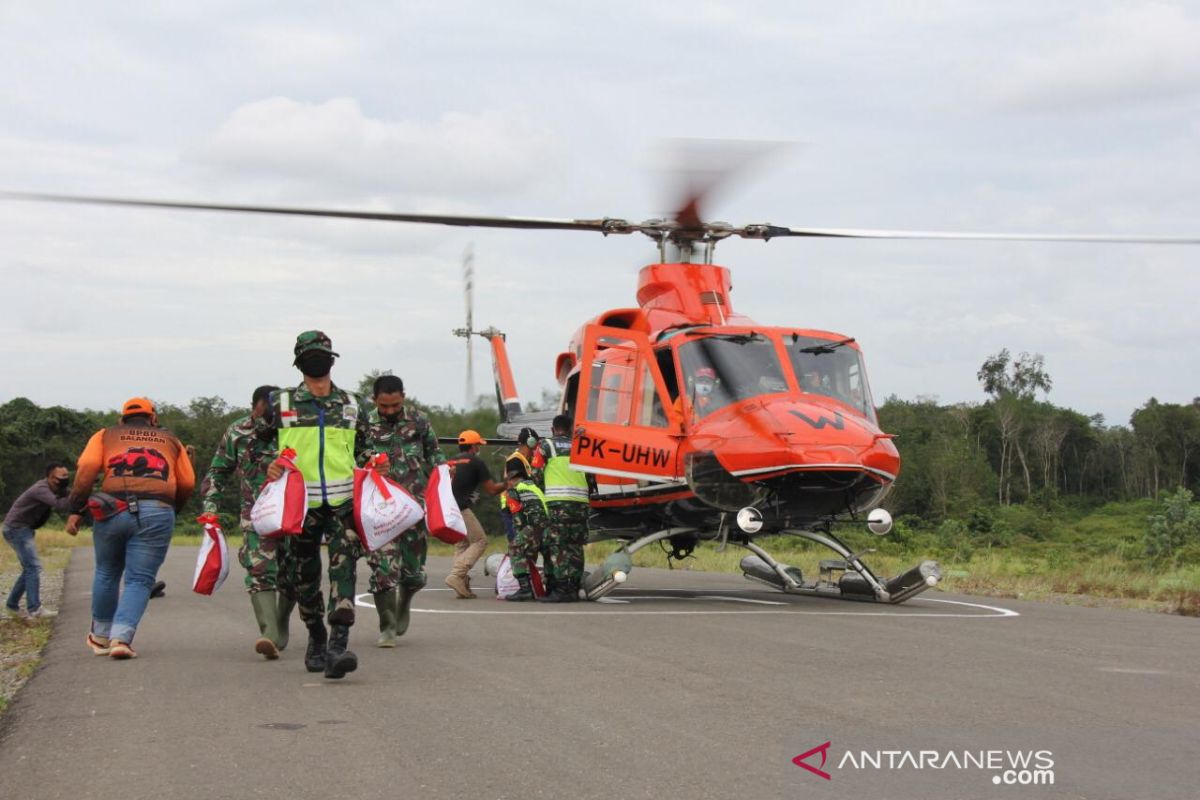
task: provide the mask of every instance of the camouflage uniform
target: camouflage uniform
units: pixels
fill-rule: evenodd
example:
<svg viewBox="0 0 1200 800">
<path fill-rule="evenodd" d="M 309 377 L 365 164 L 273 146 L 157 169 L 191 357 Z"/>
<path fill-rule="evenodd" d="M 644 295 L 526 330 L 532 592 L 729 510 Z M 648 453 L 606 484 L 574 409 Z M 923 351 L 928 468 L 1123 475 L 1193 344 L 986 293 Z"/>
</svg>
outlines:
<svg viewBox="0 0 1200 800">
<path fill-rule="evenodd" d="M 400 484 L 420 501 L 423 497 L 428 475 L 432 469 L 447 460 L 438 444 L 436 435 L 426 417 L 414 407 L 404 405 L 400 419 L 393 423 L 386 420 L 373 408 L 368 416 L 367 450 L 386 454 L 390 461 L 389 478 Z M 399 585 L 413 593 L 426 585 L 425 565 L 428 545 L 424 523 L 419 523 L 377 551 L 366 555 L 367 561 L 372 570 L 371 593 L 386 592 Z"/>
<path fill-rule="evenodd" d="M 586 484 L 580 479 L 581 486 L 563 488 L 561 477 L 556 480 L 550 473 L 555 467 L 550 463 L 552 459 L 559 461 L 560 477 L 563 464 L 571 450 L 571 440 L 569 436 L 556 435 L 539 441 L 532 464 L 534 473 L 545 488 L 548 513 L 548 526 L 543 547 L 546 563 L 547 585 L 557 590 L 581 583 L 584 572 L 584 549 L 589 537 L 589 507 Z M 583 499 L 570 500 L 566 493 L 573 493 Z"/>
<path fill-rule="evenodd" d="M 327 542 L 329 559 L 328 571 L 330 584 L 328 618 L 330 624 L 352 626 L 355 616 L 354 608 L 356 564 L 362 546 L 353 525 L 353 502 L 347 497 L 335 505 L 327 501 L 315 506 L 310 503 L 302 533 L 291 542 L 297 589 L 302 596 L 315 590 L 319 596 L 321 563 L 320 546 L 322 541 Z M 368 436 L 367 417 L 363 405 L 356 397 L 333 384 L 330 396 L 317 398 L 302 383 L 291 391 L 291 425 L 297 428 L 316 428 L 322 419 L 329 425 L 345 424 L 354 430 L 354 457 L 357 464 L 364 464 Z M 272 419 L 276 430 L 282 430 L 281 391 L 272 394 Z M 310 484 L 310 498 L 318 496 Z M 307 624 L 310 620 L 302 612 L 302 618 Z"/>
<path fill-rule="evenodd" d="M 227 429 L 216 449 L 211 465 L 201 484 L 202 508 L 204 513 L 217 514 L 221 505 L 229 500 L 235 475 L 239 485 L 238 497 L 243 544 L 239 551 L 239 561 L 246 571 L 245 585 L 249 593 L 282 589 L 279 580 L 282 565 L 286 562 L 287 542 L 285 538 L 262 539 L 254 530 L 250 518 L 250 512 L 259 491 L 266 480 L 267 469 L 277 454 L 272 429 L 266 422 L 246 415 L 234 421 Z"/>
<path fill-rule="evenodd" d="M 584 549 L 589 537 L 589 506 L 577 503 L 548 501 L 549 532 L 545 546 L 552 585 L 564 586 L 568 580 L 581 582 L 584 572 Z"/>
<path fill-rule="evenodd" d="M 509 546 L 508 552 L 514 576 L 518 579 L 529 575 L 531 565 L 535 563 L 544 546 L 544 538 L 549 521 L 547 514 L 547 505 L 539 490 L 528 481 L 523 481 L 505 492 L 506 507 L 512 515 L 516 534 Z M 547 557 L 545 566 L 548 571 L 551 563 Z"/>
</svg>

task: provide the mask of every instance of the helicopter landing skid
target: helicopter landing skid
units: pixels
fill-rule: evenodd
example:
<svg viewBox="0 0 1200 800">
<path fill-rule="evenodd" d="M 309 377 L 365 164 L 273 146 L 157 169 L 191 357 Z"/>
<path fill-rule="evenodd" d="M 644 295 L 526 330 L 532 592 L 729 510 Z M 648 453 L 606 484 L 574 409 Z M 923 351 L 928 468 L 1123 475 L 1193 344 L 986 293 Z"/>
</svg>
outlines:
<svg viewBox="0 0 1200 800">
<path fill-rule="evenodd" d="M 741 566 L 745 577 L 789 594 L 798 594 L 859 601 L 898 604 L 937 584 L 941 577 L 940 567 L 934 561 L 925 561 L 900 575 L 881 580 L 832 533 L 793 529 L 782 532 L 810 540 L 834 551 L 841 558 L 822 560 L 819 579 L 815 581 L 805 580 L 799 568 L 779 563 L 766 551 L 752 541 L 739 542 L 731 539 L 727 542 L 745 548 L 753 554 L 742 559 Z M 673 527 L 649 534 L 630 542 L 608 557 L 600 568 L 591 572 L 584 581 L 583 592 L 587 601 L 600 599 L 625 582 L 633 568 L 632 555 L 646 545 L 677 536 L 702 533 L 698 528 Z"/>
<path fill-rule="evenodd" d="M 898 604 L 936 585 L 941 579 L 940 567 L 936 562 L 927 560 L 899 575 L 881 580 L 859 559 L 859 554 L 853 553 L 832 534 L 803 530 L 786 530 L 787 534 L 796 535 L 827 547 L 842 558 L 821 560 L 819 578 L 815 581 L 806 581 L 798 568 L 782 564 L 776 561 L 763 549 L 751 541 L 740 545 L 751 551 L 752 555 L 744 557 L 740 564 L 745 577 L 787 593 L 859 601 Z"/>
<path fill-rule="evenodd" d="M 632 556 L 636 551 L 649 544 L 680 535 L 699 534 L 699 529 L 688 527 L 673 527 L 646 535 L 626 544 L 607 558 L 600 568 L 588 574 L 583 583 L 584 598 L 588 600 L 596 600 L 606 595 L 625 582 L 633 567 Z"/>
</svg>

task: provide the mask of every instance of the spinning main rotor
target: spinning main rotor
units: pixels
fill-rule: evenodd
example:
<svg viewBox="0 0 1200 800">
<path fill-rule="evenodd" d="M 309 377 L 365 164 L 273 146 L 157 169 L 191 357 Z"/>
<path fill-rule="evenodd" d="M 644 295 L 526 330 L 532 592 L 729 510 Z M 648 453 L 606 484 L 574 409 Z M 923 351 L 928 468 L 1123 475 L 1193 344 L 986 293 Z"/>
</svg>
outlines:
<svg viewBox="0 0 1200 800">
<path fill-rule="evenodd" d="M 736 226 L 723 222 L 708 222 L 701 220 L 698 213 L 699 195 L 690 196 L 673 219 L 652 218 L 636 223 L 622 218 L 574 219 L 402 213 L 254 205 L 222 204 L 3 191 L 0 196 L 7 199 L 45 202 L 298 216 L 434 224 L 459 227 L 478 227 L 535 230 L 569 230 L 598 232 L 605 236 L 641 233 L 658 243 L 661 262 L 693 262 L 699 255 L 705 263 L 711 263 L 714 248 L 719 241 L 731 237 L 761 240 L 789 237 L 859 239 L 955 240 L 1085 242 L 1131 244 L 1200 244 L 1200 237 L 1128 236 L 1101 234 L 1058 235 L 1046 234 L 888 230 L 878 229 L 788 227 L 765 223 Z"/>
</svg>

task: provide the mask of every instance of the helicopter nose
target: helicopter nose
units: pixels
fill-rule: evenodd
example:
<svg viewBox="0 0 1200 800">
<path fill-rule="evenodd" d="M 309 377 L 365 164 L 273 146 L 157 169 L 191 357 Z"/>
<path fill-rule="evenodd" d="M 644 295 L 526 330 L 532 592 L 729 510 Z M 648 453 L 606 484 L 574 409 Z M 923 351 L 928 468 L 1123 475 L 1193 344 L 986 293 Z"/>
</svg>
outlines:
<svg viewBox="0 0 1200 800">
<path fill-rule="evenodd" d="M 760 412 L 771 430 L 778 449 L 786 452 L 788 461 L 793 464 L 824 465 L 833 468 L 862 468 L 886 478 L 893 478 L 899 470 L 899 456 L 891 440 L 870 419 L 837 402 L 824 403 L 807 399 L 789 397 L 776 399 L 764 404 Z"/>
</svg>

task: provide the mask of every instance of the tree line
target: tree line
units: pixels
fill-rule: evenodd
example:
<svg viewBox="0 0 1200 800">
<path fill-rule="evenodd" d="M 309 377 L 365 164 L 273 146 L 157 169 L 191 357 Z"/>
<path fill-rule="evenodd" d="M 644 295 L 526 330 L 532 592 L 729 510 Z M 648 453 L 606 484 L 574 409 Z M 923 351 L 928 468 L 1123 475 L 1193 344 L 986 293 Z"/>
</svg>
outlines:
<svg viewBox="0 0 1200 800">
<path fill-rule="evenodd" d="M 1152 498 L 1181 487 L 1196 492 L 1200 487 L 1200 397 L 1187 404 L 1163 403 L 1152 397 L 1132 413 L 1129 425 L 1107 425 L 1101 415 L 1088 416 L 1045 400 L 1053 385 L 1041 355 L 1023 353 L 1015 358 L 1006 349 L 988 358 L 977 373 L 987 401 L 944 405 L 932 399 L 903 400 L 892 396 L 878 409 L 881 427 L 894 435 L 902 457 L 902 473 L 888 502 L 892 512 L 933 521 L 969 514 L 972 509 L 987 505 L 1038 504 L 1048 507 L 1065 498 L 1099 502 Z"/>
<path fill-rule="evenodd" d="M 119 420 L 119 411 L 76 410 L 61 406 L 41 407 L 26 398 L 17 398 L 0 405 L 0 512 L 6 511 L 19 494 L 42 477 L 45 463 L 58 460 L 72 468 L 91 435 L 101 428 L 114 424 Z M 156 402 L 159 424 L 175 433 L 184 444 L 195 448 L 195 466 L 198 481 L 202 480 L 223 433 L 233 421 L 249 412 L 248 407 L 232 405 L 221 397 L 197 397 L 184 406 Z M 495 429 L 499 421 L 498 411 L 480 405 L 469 411 L 423 404 L 409 400 L 428 416 L 435 432 L 440 436 L 456 436 L 461 430 L 474 429 L 486 436 Z M 477 516 L 494 532 L 499 532 L 498 501 L 482 501 L 476 506 Z M 505 453 L 499 448 L 484 448 L 483 456 L 497 478 L 502 473 Z M 361 397 L 370 398 L 373 380 L 381 373 L 373 372 L 363 377 L 357 389 Z M 201 513 L 198 492 L 180 516 L 182 522 Z M 455 445 L 445 445 L 442 450 L 448 455 L 458 450 Z M 237 508 L 220 509 L 231 516 L 236 516 Z"/>
<path fill-rule="evenodd" d="M 1107 425 L 1103 418 L 1055 406 L 1046 399 L 1054 385 L 1041 356 L 1024 353 L 1014 357 L 1006 349 L 986 359 L 977 373 L 986 401 L 945 405 L 927 397 L 909 401 L 891 396 L 878 409 L 882 429 L 897 435 L 903 470 L 886 504 L 894 514 L 936 524 L 951 518 L 965 519 L 982 508 L 1019 504 L 1049 508 L 1062 501 L 1106 502 L 1158 497 L 1181 487 L 1200 494 L 1200 397 L 1187 404 L 1162 403 L 1152 397 L 1132 413 L 1129 425 Z M 41 476 L 45 462 L 58 459 L 72 466 L 91 433 L 118 420 L 118 412 L 41 407 L 23 397 L 0 405 L 0 508 L 6 509 L 21 491 Z M 196 472 L 202 476 L 227 425 L 248 410 L 216 397 L 199 397 L 184 406 L 159 404 L 159 422 L 196 449 Z M 467 428 L 489 435 L 498 423 L 498 413 L 482 401 L 471 411 L 413 403 L 428 415 L 437 434 L 450 437 Z M 484 448 L 495 474 L 503 470 L 501 448 Z M 378 371 L 364 375 L 356 390 L 366 398 Z M 487 517 L 493 516 L 495 503 L 483 501 L 479 510 Z M 188 511 L 199 512 L 198 499 Z"/>
</svg>

